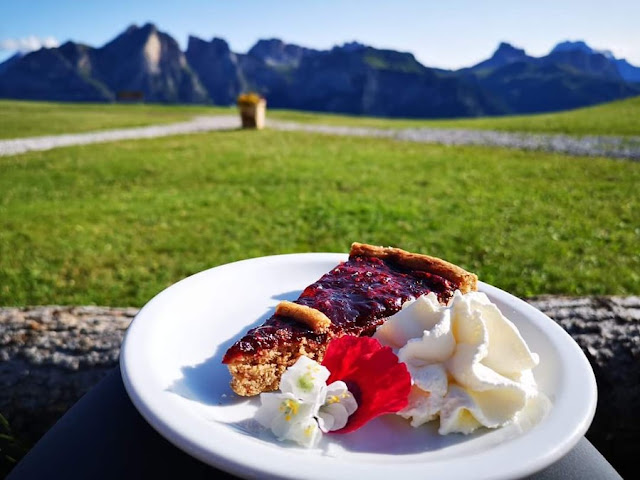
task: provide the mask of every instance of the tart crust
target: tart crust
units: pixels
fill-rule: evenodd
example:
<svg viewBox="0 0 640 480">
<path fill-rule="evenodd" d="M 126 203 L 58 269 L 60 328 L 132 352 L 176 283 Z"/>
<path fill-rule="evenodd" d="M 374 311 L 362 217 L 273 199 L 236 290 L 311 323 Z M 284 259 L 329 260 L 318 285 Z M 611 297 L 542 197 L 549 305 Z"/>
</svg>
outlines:
<svg viewBox="0 0 640 480">
<path fill-rule="evenodd" d="M 279 386 L 280 378 L 288 366 L 292 365 L 302 354 L 320 362 L 331 339 L 346 334 L 339 329 L 332 328 L 331 319 L 324 313 L 312 307 L 302 305 L 292 302 L 281 302 L 276 309 L 276 315 L 292 319 L 299 327 L 309 331 L 311 335 L 270 348 L 265 348 L 249 354 L 236 355 L 230 356 L 231 348 L 223 361 L 227 364 L 232 377 L 231 386 L 235 393 L 244 396 L 253 396 L 265 391 L 276 390 Z M 455 265 L 438 258 L 409 252 L 398 248 L 374 246 L 355 242 L 351 246 L 350 257 L 374 257 L 407 269 L 434 274 L 447 280 L 463 293 L 477 290 L 477 276 Z M 374 326 L 364 334 L 371 334 L 376 330 Z"/>
<path fill-rule="evenodd" d="M 322 312 L 312 307 L 301 305 L 287 301 L 282 301 L 277 305 L 275 314 L 290 318 L 294 320 L 302 323 L 312 328 L 314 332 L 321 333 L 326 333 L 331 325 L 331 320 Z"/>
<path fill-rule="evenodd" d="M 382 247 L 354 242 L 351 247 L 350 256 L 365 256 L 376 257 L 385 260 L 390 260 L 403 267 L 435 273 L 458 285 L 462 294 L 477 290 L 477 276 L 453 264 L 439 258 L 422 254 L 412 253 L 398 248 L 390 247 Z"/>
</svg>

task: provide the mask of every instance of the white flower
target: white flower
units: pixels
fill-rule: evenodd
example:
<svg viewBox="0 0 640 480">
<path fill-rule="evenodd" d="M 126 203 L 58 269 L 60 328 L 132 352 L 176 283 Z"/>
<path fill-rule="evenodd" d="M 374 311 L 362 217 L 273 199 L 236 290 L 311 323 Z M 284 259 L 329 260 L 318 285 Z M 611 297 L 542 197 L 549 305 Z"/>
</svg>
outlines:
<svg viewBox="0 0 640 480">
<path fill-rule="evenodd" d="M 322 431 L 320 429 L 316 418 L 310 418 L 299 424 L 294 428 L 290 430 L 290 434 L 288 438 L 289 439 L 296 442 L 301 445 L 309 448 L 314 446 L 318 442 L 322 435 Z"/>
<path fill-rule="evenodd" d="M 346 424 L 350 415 L 354 413 L 358 406 L 355 399 L 348 389 L 345 383 L 341 381 L 336 381 L 327 387 L 325 403 L 320 407 L 318 414 L 318 422 L 320 429 L 324 432 L 334 431 L 343 428 Z"/>
<path fill-rule="evenodd" d="M 311 448 L 317 443 L 323 432 L 337 430 L 345 426 L 349 416 L 357 409 L 357 403 L 344 382 L 334 382 L 327 387 L 326 382 L 330 374 L 326 368 L 305 356 L 301 356 L 293 366 L 289 367 L 282 376 L 280 386 L 281 392 L 260 394 L 262 404 L 256 414 L 256 420 L 263 426 L 270 429 L 279 440 L 290 440 Z"/>
<path fill-rule="evenodd" d="M 329 377 L 330 373 L 326 368 L 313 360 L 305 356 L 301 356 L 294 365 L 288 368 L 281 378 L 280 387 L 280 391 L 285 392 L 292 393 L 295 397 L 311 403 L 323 403 L 326 390 L 326 381 Z"/>
<path fill-rule="evenodd" d="M 284 393 L 264 393 L 260 395 L 262 405 L 256 413 L 256 420 L 262 425 L 270 429 L 279 440 L 291 440 L 307 446 L 313 446 L 319 438 L 320 432 L 315 419 L 320 403 L 316 402 L 305 402 L 289 392 Z"/>
</svg>

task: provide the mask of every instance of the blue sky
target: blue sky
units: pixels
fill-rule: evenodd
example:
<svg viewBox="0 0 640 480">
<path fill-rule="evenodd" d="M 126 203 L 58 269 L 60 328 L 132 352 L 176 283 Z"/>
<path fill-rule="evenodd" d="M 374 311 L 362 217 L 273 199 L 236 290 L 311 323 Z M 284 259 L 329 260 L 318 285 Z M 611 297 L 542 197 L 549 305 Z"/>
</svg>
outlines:
<svg viewBox="0 0 640 480">
<path fill-rule="evenodd" d="M 50 45 L 70 39 L 96 46 L 102 45 L 133 23 L 142 24 L 150 21 L 174 37 L 185 48 L 189 33 L 207 39 L 217 36 L 226 39 L 235 52 L 246 52 L 257 39 L 277 37 L 289 42 L 316 48 L 325 48 L 355 40 L 374 46 L 412 52 L 424 65 L 445 68 L 469 66 L 490 56 L 500 41 L 507 41 L 535 56 L 546 54 L 558 41 L 583 39 L 594 48 L 611 50 L 616 56 L 626 58 L 635 65 L 640 65 L 640 0 L 594 1 L 590 0 L 484 1 L 458 0 L 421 1 L 417 0 L 305 0 L 292 1 L 224 0 L 136 0 L 103 2 L 96 0 L 0 0 L 0 60 L 9 56 L 14 48 L 24 44 L 37 45 L 40 41 Z"/>
</svg>

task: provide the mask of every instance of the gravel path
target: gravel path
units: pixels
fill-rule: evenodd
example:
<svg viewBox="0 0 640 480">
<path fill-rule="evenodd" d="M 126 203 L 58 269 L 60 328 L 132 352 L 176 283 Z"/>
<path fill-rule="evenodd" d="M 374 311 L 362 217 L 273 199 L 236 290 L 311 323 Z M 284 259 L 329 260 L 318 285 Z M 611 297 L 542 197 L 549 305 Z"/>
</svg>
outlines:
<svg viewBox="0 0 640 480">
<path fill-rule="evenodd" d="M 197 117 L 189 121 L 165 125 L 160 125 L 109 130 L 93 132 L 34 137 L 5 140 L 0 140 L 0 156 L 14 155 L 32 151 L 43 151 L 59 147 L 118 141 L 122 140 L 150 138 L 204 132 L 215 130 L 235 129 L 240 127 L 240 120 L 235 116 L 208 116 L 204 117 Z"/>
<path fill-rule="evenodd" d="M 593 136 L 574 137 L 566 135 L 504 132 L 484 130 L 430 128 L 388 129 L 344 126 L 315 125 L 269 120 L 268 127 L 273 129 L 289 131 L 302 131 L 335 135 L 391 138 L 396 140 L 451 145 L 479 145 L 555 152 L 572 155 L 596 156 L 640 160 L 640 137 Z M 31 151 L 41 151 L 65 146 L 107 142 L 132 139 L 149 138 L 221 130 L 236 129 L 241 126 L 238 116 L 202 116 L 189 121 L 166 125 L 149 126 L 93 132 L 3 140 L 0 140 L 0 156 L 14 155 Z"/>
<path fill-rule="evenodd" d="M 281 130 L 305 131 L 337 135 L 380 137 L 393 138 L 398 140 L 449 145 L 473 145 L 492 146 L 530 150 L 538 150 L 584 156 L 599 156 L 640 160 L 640 136 L 628 137 L 604 136 L 590 136 L 576 137 L 565 135 L 504 132 L 487 130 L 453 129 L 435 128 L 381 129 L 375 128 L 300 124 L 291 122 L 269 121 L 269 127 Z"/>
</svg>

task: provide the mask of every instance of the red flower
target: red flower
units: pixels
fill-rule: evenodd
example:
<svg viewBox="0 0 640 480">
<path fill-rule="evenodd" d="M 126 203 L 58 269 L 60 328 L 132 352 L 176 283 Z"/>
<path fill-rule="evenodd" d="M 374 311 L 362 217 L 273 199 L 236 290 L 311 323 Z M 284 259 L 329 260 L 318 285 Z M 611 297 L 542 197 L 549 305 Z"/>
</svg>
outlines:
<svg viewBox="0 0 640 480">
<path fill-rule="evenodd" d="M 368 337 L 345 336 L 333 340 L 329 343 L 322 364 L 331 372 L 326 384 L 341 380 L 346 383 L 349 390 L 354 396 L 359 407 L 350 417 L 345 427 L 333 433 L 346 433 L 358 429 L 371 419 L 384 414 L 395 413 L 407 406 L 409 393 L 411 389 L 411 377 L 404 363 L 400 363 L 390 347 L 383 347 L 378 340 Z"/>
</svg>

